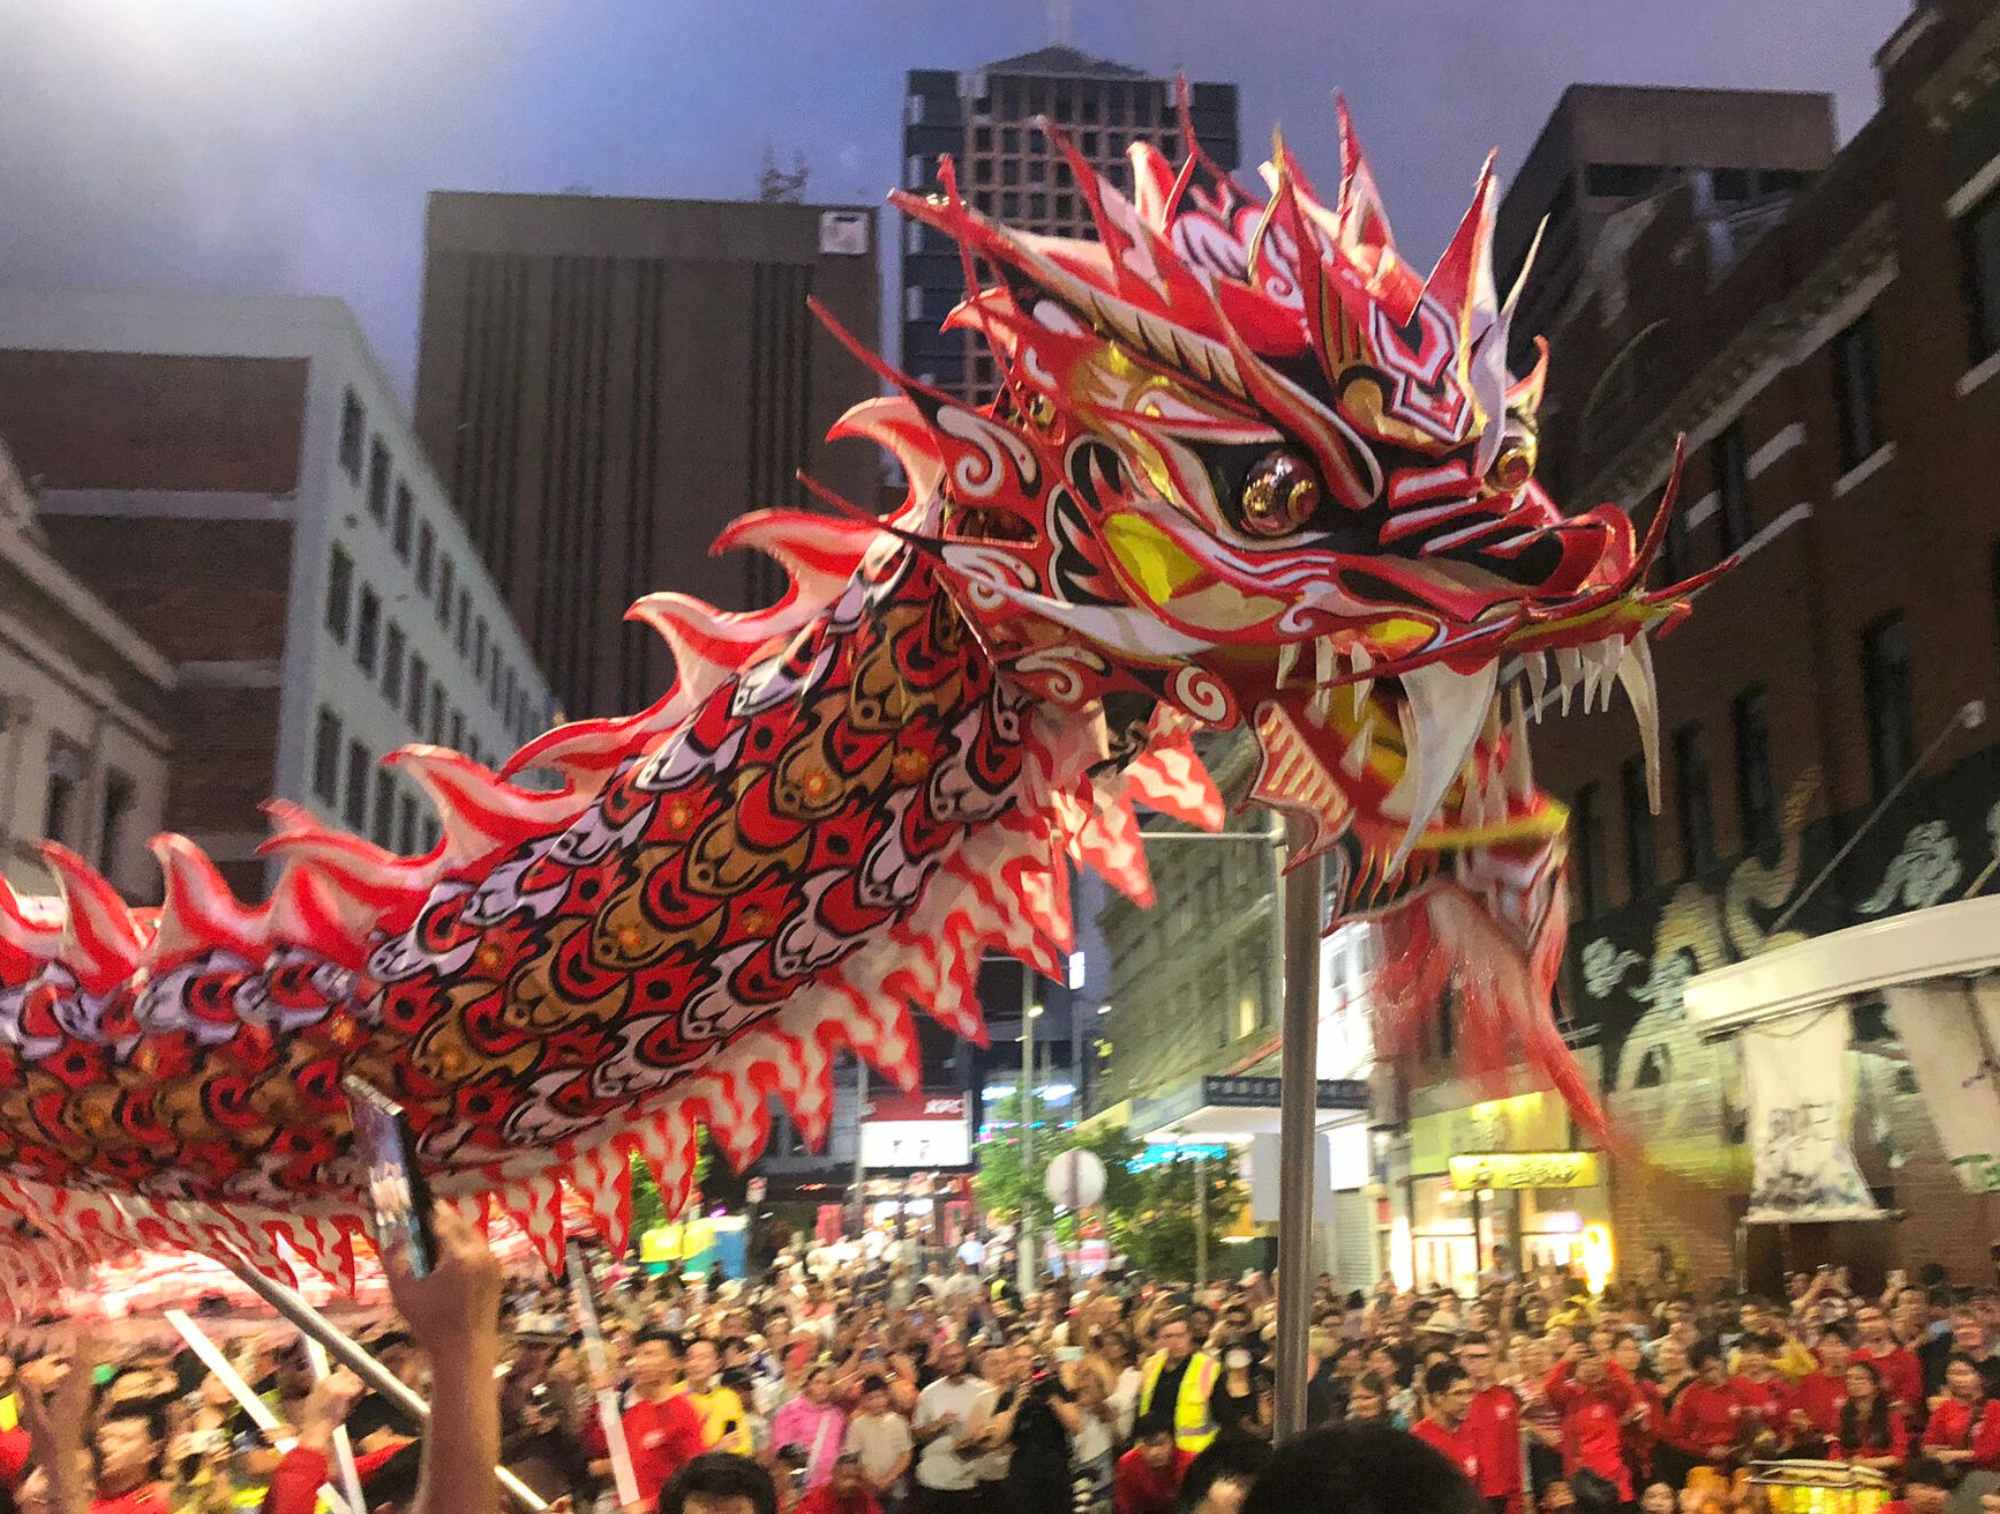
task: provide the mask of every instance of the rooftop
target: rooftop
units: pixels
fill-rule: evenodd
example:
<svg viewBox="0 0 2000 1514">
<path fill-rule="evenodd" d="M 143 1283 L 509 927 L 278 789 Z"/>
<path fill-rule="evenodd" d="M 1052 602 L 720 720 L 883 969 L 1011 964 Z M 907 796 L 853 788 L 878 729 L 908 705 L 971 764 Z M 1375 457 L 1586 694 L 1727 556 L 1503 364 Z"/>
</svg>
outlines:
<svg viewBox="0 0 2000 1514">
<path fill-rule="evenodd" d="M 1013 74 L 1043 76 L 1083 76 L 1104 78 L 1139 79 L 1150 77 L 1142 70 L 1103 59 L 1093 58 L 1067 45 L 1052 45 L 1037 50 L 985 64 L 980 71 L 989 74 Z"/>
</svg>

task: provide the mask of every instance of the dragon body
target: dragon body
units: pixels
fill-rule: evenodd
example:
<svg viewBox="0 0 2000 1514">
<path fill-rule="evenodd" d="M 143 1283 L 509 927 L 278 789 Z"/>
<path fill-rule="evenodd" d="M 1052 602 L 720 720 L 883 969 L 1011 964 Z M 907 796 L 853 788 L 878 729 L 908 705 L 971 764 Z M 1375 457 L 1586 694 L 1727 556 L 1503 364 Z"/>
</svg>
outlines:
<svg viewBox="0 0 2000 1514">
<path fill-rule="evenodd" d="M 1251 798 L 1294 816 L 1303 849 L 1330 857 L 1348 910 L 1381 922 L 1389 1051 L 1452 986 L 1472 1058 L 1495 1067 L 1524 1056 L 1600 1124 L 1548 1011 L 1563 940 L 1562 809 L 1532 783 L 1526 729 L 1546 706 L 1626 688 L 1646 730 L 1655 712 L 1645 637 L 1685 614 L 1688 585 L 1644 587 L 1672 499 L 1642 539 L 1611 506 L 1566 518 L 1532 480 L 1542 367 L 1516 381 L 1489 264 L 1494 192 L 1490 161 L 1460 230 L 1427 280 L 1402 263 L 1343 109 L 1342 185 L 1325 205 L 1279 145 L 1260 200 L 1226 177 L 1191 139 L 1182 165 L 1136 146 L 1130 199 L 1069 155 L 1098 224 L 1096 242 L 1021 234 L 966 207 L 944 162 L 941 195 L 895 200 L 963 249 L 969 295 L 952 320 L 984 333 L 1006 374 L 999 398 L 978 410 L 873 362 L 894 393 L 854 410 L 837 431 L 889 448 L 909 479 L 906 504 L 883 519 L 829 497 L 829 513 L 764 512 L 739 519 L 717 546 L 768 552 L 791 579 L 778 605 L 739 614 L 659 593 L 633 609 L 672 644 L 678 680 L 649 711 L 558 727 L 493 771 L 432 746 L 393 755 L 436 800 L 444 838 L 427 856 L 397 857 L 278 802 L 268 851 L 284 864 L 269 901 L 241 903 L 186 839 L 159 837 L 164 904 L 135 912 L 76 856 L 47 847 L 61 903 L 0 897 L 0 1202 L 15 1221 L 0 1243 L 0 1283 L 19 1298 L 117 1250 L 170 1244 L 351 1274 L 361 1215 L 340 1078 L 357 1072 L 407 1108 L 435 1189 L 478 1213 L 496 1202 L 557 1262 L 567 1194 L 623 1245 L 634 1155 L 652 1164 L 671 1203 L 687 1195 L 698 1124 L 739 1164 L 760 1151 L 773 1098 L 815 1139 L 829 1122 L 833 1058 L 850 1047 L 905 1085 L 917 1075 L 912 1008 L 978 1037 L 977 963 L 996 950 L 1053 973 L 1070 941 L 1069 870 L 1077 862 L 1150 899 L 1136 804 L 1214 829 L 1224 809 L 1191 744 L 1199 729 L 1251 726 L 1264 755 Z M 1511 709 L 1501 697 L 1501 664 L 1522 675 Z"/>
</svg>

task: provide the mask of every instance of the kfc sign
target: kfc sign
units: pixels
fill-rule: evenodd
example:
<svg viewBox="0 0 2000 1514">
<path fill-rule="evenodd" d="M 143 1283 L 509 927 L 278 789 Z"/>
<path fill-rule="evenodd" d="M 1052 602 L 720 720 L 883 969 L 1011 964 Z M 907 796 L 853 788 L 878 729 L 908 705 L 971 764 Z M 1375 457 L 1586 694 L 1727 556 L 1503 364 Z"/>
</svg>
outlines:
<svg viewBox="0 0 2000 1514">
<path fill-rule="evenodd" d="M 926 1169 L 961 1167 L 970 1163 L 970 1132 L 967 1095 L 960 1093 L 919 1093 L 888 1093 L 870 1099 L 861 1128 L 862 1160 L 867 1168 Z"/>
<path fill-rule="evenodd" d="M 939 1093 L 918 1091 L 911 1093 L 890 1093 L 871 1097 L 864 1116 L 867 1121 L 964 1121 L 967 1117 L 967 1096 L 962 1093 Z"/>
</svg>

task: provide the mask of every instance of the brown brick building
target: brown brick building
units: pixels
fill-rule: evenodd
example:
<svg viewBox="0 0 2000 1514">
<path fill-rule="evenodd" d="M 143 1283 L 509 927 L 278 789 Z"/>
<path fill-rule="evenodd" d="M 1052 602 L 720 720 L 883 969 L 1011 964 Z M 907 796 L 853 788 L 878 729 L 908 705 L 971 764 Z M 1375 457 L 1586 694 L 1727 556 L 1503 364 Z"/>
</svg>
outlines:
<svg viewBox="0 0 2000 1514">
<path fill-rule="evenodd" d="M 848 407 L 878 392 L 875 378 L 820 326 L 805 305 L 814 296 L 868 345 L 877 342 L 879 307 L 875 214 L 866 207 L 439 192 L 428 203 L 416 426 L 470 535 L 570 716 L 644 709 L 670 682 L 671 656 L 653 632 L 621 623 L 626 608 L 645 593 L 673 588 L 734 610 L 770 602 L 781 588 L 776 564 L 748 553 L 712 560 L 706 549 L 728 520 L 750 509 L 810 502 L 794 475 L 802 468 L 857 503 L 875 503 L 883 463 L 868 443 L 825 444 L 825 432 Z"/>
<path fill-rule="evenodd" d="M 1739 1227 L 1747 1172 L 1740 1068 L 1732 1042 L 1703 1043 L 1687 1028 L 1681 992 L 1687 978 L 1792 938 L 1989 891 L 2000 873 L 2000 746 L 1957 720 L 1970 700 L 2000 709 L 2000 219 L 2000 13 L 1964 0 L 1926 0 L 1879 50 L 1882 108 L 1822 174 L 1767 194 L 1721 195 L 1714 170 L 1683 172 L 1603 220 L 1567 296 L 1544 326 L 1556 354 L 1544 411 L 1543 478 L 1569 509 L 1614 499 L 1648 515 L 1659 495 L 1676 433 L 1687 433 L 1690 459 L 1668 554 L 1676 574 L 1740 553 L 1740 566 L 1702 594 L 1692 620 L 1658 646 L 1664 808 L 1648 814 L 1640 744 L 1628 709 L 1542 724 L 1534 744 L 1538 777 L 1573 805 L 1574 926 L 1564 997 L 1615 1109 L 1664 1166 L 1701 1175 L 1710 1190 L 1664 1198 L 1639 1167 L 1614 1163 L 1608 1205 L 1626 1259 L 1665 1242 L 1709 1277 L 1730 1272 L 1739 1247 L 1754 1279 L 1776 1269 L 1780 1237 Z M 1987 1275 L 2000 1204 L 1958 1186 L 1880 1013 L 1855 1010 L 1855 1152 L 1879 1201 L 1909 1215 L 1899 1226 L 1794 1227 L 1793 1262 L 1836 1256 L 1867 1268 L 1942 1260 L 1960 1279 Z M 1815 889 L 1814 878 L 1848 840 L 1854 847 Z"/>
<path fill-rule="evenodd" d="M 549 692 L 450 508 L 349 312 L 335 300 L 134 294 L 0 294 L 0 431 L 37 494 L 38 526 L 55 558 L 172 664 L 173 693 L 158 713 L 168 762 L 163 806 L 150 793 L 146 818 L 203 844 L 244 897 L 261 896 L 268 868 L 254 851 L 266 833 L 257 805 L 273 794 L 299 801 L 377 842 L 411 853 L 431 837 L 430 807 L 409 782 L 376 765 L 393 748 L 418 739 L 453 746 L 491 763 L 548 724 Z"/>
</svg>

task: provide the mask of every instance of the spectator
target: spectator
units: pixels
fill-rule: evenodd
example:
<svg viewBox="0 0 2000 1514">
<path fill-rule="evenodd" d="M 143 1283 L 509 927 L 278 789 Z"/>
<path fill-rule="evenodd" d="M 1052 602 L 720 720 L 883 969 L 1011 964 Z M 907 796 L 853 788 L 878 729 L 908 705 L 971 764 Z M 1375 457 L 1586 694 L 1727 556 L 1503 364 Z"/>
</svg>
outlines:
<svg viewBox="0 0 2000 1514">
<path fill-rule="evenodd" d="M 682 1467 L 659 1496 L 657 1514 L 779 1514 L 778 1492 L 769 1473 L 758 1463 L 730 1453 L 707 1452 Z"/>
<path fill-rule="evenodd" d="M 1179 1448 L 1196 1455 L 1214 1439 L 1217 1431 L 1209 1401 L 1218 1376 L 1216 1361 L 1204 1351 L 1194 1349 L 1196 1321 L 1205 1311 L 1170 1313 L 1157 1323 L 1155 1334 L 1156 1351 L 1145 1361 L 1137 1410 L 1141 1418 L 1160 1412 L 1171 1416 Z"/>
<path fill-rule="evenodd" d="M 1301 1434 L 1279 1446 L 1243 1504 L 1242 1514 L 1484 1514 L 1484 1506 L 1474 1488 L 1449 1459 L 1416 1438 L 1379 1425 L 1347 1425 Z"/>
<path fill-rule="evenodd" d="M 707 1449 L 700 1414 L 688 1397 L 674 1389 L 678 1363 L 675 1338 L 664 1330 L 649 1328 L 638 1332 L 626 1364 L 630 1378 L 632 1400 L 622 1413 L 623 1429 L 641 1501 L 651 1505 L 678 1470 Z M 608 1460 L 594 1464 L 600 1474 L 609 1473 Z"/>
<path fill-rule="evenodd" d="M 1174 1426 L 1170 1420 L 1163 1416 L 1140 1420 L 1135 1432 L 1135 1445 L 1117 1461 L 1114 1476 L 1114 1514 L 1172 1514 L 1193 1455 L 1177 1446 Z"/>
<path fill-rule="evenodd" d="M 1886 1473 L 1899 1471 L 1908 1455 L 1909 1435 L 1902 1411 L 1888 1402 L 1878 1370 L 1869 1362 L 1851 1362 L 1846 1373 L 1846 1398 L 1839 1408 L 1836 1432 L 1827 1447 L 1829 1459 L 1846 1460 Z"/>
<path fill-rule="evenodd" d="M 857 1413 L 849 1420 L 842 1452 L 858 1456 L 863 1479 L 878 1500 L 892 1507 L 901 1502 L 913 1456 L 914 1443 L 907 1419 L 890 1409 L 886 1382 L 879 1376 L 864 1378 Z"/>
<path fill-rule="evenodd" d="M 1920 1414 L 1924 1406 L 1922 1369 L 1916 1355 L 1896 1339 L 1884 1312 L 1879 1306 L 1867 1305 L 1857 1313 L 1855 1322 L 1859 1340 L 1852 1353 L 1853 1359 L 1876 1366 L 1892 1404 L 1900 1407 L 1908 1414 Z"/>
<path fill-rule="evenodd" d="M 933 1355 L 939 1376 L 921 1391 L 912 1430 L 914 1442 L 923 1449 L 914 1475 L 919 1491 L 919 1508 L 927 1514 L 975 1513 L 979 1508 L 976 1463 L 979 1441 L 994 1400 L 990 1387 L 965 1373 L 966 1351 L 957 1340 L 945 1340 Z"/>
<path fill-rule="evenodd" d="M 1934 1407 L 1921 1444 L 1927 1455 L 1955 1472 L 2000 1470 L 2000 1401 L 1988 1398 L 1978 1364 L 1969 1357 L 1954 1354 L 1947 1366 L 1945 1377 L 1946 1394 Z"/>
<path fill-rule="evenodd" d="M 794 1514 L 883 1514 L 882 1505 L 869 1485 L 858 1455 L 844 1453 L 837 1456 L 827 1481 L 808 1490 L 795 1507 Z"/>
<path fill-rule="evenodd" d="M 1636 1389 L 1621 1370 L 1585 1342 L 1577 1342 L 1547 1380 L 1547 1394 L 1562 1415 L 1563 1473 L 1581 1506 L 1606 1508 L 1633 1501 L 1632 1474 L 1623 1455 L 1623 1431 L 1627 1418 L 1643 1410 Z"/>
<path fill-rule="evenodd" d="M 725 1451 L 738 1456 L 750 1456 L 754 1449 L 749 1413 L 739 1393 L 719 1380 L 720 1352 L 715 1340 L 703 1337 L 688 1344 L 685 1360 L 685 1396 L 700 1418 L 705 1448 Z"/>
<path fill-rule="evenodd" d="M 1428 1368 L 1424 1381 L 1426 1412 L 1413 1427 L 1413 1433 L 1448 1457 L 1476 1484 L 1481 1470 L 1477 1433 L 1468 1430 L 1466 1421 L 1473 1394 L 1470 1380 L 1464 1368 L 1453 1363 L 1439 1363 Z"/>
<path fill-rule="evenodd" d="M 1702 1342 L 1689 1359 L 1697 1377 L 1683 1388 L 1669 1417 L 1666 1437 L 1693 1462 L 1727 1470 L 1732 1464 L 1748 1408 L 1726 1374 L 1721 1350 L 1711 1342 Z"/>
</svg>

